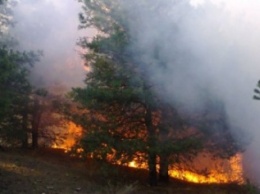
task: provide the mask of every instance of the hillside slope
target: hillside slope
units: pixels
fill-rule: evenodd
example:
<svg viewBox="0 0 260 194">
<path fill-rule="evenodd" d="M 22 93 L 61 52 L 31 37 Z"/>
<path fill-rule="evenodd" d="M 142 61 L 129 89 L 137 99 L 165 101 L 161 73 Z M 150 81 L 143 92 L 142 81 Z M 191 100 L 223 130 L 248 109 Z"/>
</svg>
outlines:
<svg viewBox="0 0 260 194">
<path fill-rule="evenodd" d="M 69 157 L 58 150 L 48 150 L 26 151 L 18 151 L 0 152 L 0 194 L 75 194 L 79 193 L 84 194 L 129 194 L 133 193 L 148 194 L 162 193 L 169 194 L 184 194 L 188 193 L 207 194 L 250 194 L 257 193 L 254 187 L 249 185 L 245 186 L 231 185 L 198 185 L 183 183 L 172 181 L 169 186 L 165 186 L 161 185 L 154 188 L 147 186 L 144 180 L 146 176 L 146 172 L 142 170 L 128 169 L 122 168 L 116 169 L 116 167 L 101 168 L 100 165 L 92 162 L 84 162 L 78 159 L 74 159 Z"/>
</svg>

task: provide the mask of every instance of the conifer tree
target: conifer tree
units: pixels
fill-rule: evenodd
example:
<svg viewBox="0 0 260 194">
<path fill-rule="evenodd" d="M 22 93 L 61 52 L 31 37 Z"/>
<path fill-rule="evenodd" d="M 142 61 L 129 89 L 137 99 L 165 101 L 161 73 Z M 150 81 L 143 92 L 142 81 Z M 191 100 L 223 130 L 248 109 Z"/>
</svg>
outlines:
<svg viewBox="0 0 260 194">
<path fill-rule="evenodd" d="M 84 14 L 80 14 L 81 28 L 94 27 L 100 32 L 93 40 L 81 38 L 80 45 L 89 51 L 83 56 L 90 71 L 86 74 L 85 88 L 74 88 L 70 95 L 73 100 L 79 105 L 79 114 L 70 115 L 74 122 L 82 126 L 84 131 L 82 139 L 79 144 L 89 156 L 110 161 L 116 163 L 125 163 L 139 158 L 144 159 L 148 166 L 149 174 L 149 183 L 153 186 L 157 184 L 158 176 L 156 165 L 159 164 L 159 179 L 165 182 L 169 180 L 168 170 L 169 164 L 184 156 L 188 158 L 195 155 L 199 150 L 207 148 L 212 150 L 216 149 L 218 153 L 230 156 L 239 150 L 239 145 L 230 143 L 235 141 L 230 136 L 229 127 L 224 117 L 210 117 L 210 115 L 224 115 L 225 110 L 220 108 L 222 103 L 213 98 L 205 102 L 207 109 L 199 113 L 200 117 L 182 114 L 178 105 L 169 103 L 158 94 L 164 92 L 159 85 L 153 85 L 143 67 L 146 61 L 137 53 L 131 49 L 131 45 L 135 45 L 136 38 L 129 32 L 129 23 L 132 19 L 125 11 L 120 1 L 111 0 L 85 0 Z M 155 11 L 160 7 L 159 3 L 151 5 L 147 0 L 135 2 L 149 11 Z M 155 49 L 154 56 L 163 66 L 163 59 L 158 56 Z M 212 125 L 219 130 L 205 130 Z M 223 138 L 225 141 L 217 141 L 216 136 Z M 190 128 L 196 128 L 191 134 Z"/>
</svg>

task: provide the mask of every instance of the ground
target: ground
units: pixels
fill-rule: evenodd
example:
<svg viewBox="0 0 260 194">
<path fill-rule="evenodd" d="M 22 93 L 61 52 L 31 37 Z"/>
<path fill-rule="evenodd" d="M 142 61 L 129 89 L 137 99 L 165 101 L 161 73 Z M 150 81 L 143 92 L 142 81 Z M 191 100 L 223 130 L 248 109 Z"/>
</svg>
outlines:
<svg viewBox="0 0 260 194">
<path fill-rule="evenodd" d="M 47 150 L 28 151 L 23 150 L 9 151 L 0 151 L 0 194 L 87 194 L 130 194 L 134 193 L 147 194 L 163 193 L 168 194 L 186 194 L 190 193 L 201 194 L 249 194 L 258 193 L 254 187 L 250 185 L 240 186 L 235 184 L 225 185 L 196 185 L 172 181 L 168 186 L 162 185 L 152 188 L 147 185 L 145 180 L 146 172 L 142 170 L 137 170 L 121 168 L 117 168 L 110 165 L 106 166 L 95 163 L 92 161 L 83 161 L 79 159 L 69 157 L 61 152 L 60 150 Z"/>
</svg>

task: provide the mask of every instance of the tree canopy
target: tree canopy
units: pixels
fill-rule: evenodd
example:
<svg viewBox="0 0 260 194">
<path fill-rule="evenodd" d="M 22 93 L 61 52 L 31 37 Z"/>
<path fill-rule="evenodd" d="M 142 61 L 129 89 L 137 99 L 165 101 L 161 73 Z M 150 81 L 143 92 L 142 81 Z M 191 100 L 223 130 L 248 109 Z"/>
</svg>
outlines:
<svg viewBox="0 0 260 194">
<path fill-rule="evenodd" d="M 29 80 L 30 70 L 33 65 L 39 60 L 39 53 L 30 51 L 23 51 L 17 48 L 14 43 L 14 39 L 10 36 L 9 31 L 9 26 L 11 22 L 11 11 L 7 3 L 2 1 L 3 5 L 0 5 L 1 9 L 0 10 L 1 14 L 0 21 L 1 29 L 6 29 L 0 33 L 0 91 L 1 89 L 0 98 L 0 144 L 4 144 L 9 143 L 17 145 L 23 145 L 27 144 L 28 139 L 29 127 L 29 117 L 28 115 L 30 111 L 29 108 L 31 100 L 31 96 L 33 92 L 33 88 Z"/>
<path fill-rule="evenodd" d="M 99 34 L 91 40 L 82 38 L 79 44 L 89 51 L 83 56 L 90 69 L 86 76 L 85 88 L 74 88 L 70 94 L 71 98 L 79 104 L 80 114 L 71 114 L 71 119 L 83 127 L 84 133 L 79 145 L 88 156 L 123 164 L 133 160 L 141 159 L 147 162 L 149 170 L 149 182 L 152 186 L 157 184 L 157 173 L 156 164 L 160 164 L 159 179 L 168 181 L 168 167 L 171 162 L 175 162 L 186 156 L 189 158 L 196 155 L 198 151 L 204 149 L 223 157 L 229 157 L 236 153 L 241 148 L 232 137 L 225 112 L 223 103 L 203 90 L 200 93 L 207 95 L 204 109 L 189 116 L 181 107 L 181 104 L 173 104 L 163 98 L 161 94 L 165 92 L 160 85 L 150 81 L 149 76 L 141 64 L 150 65 L 141 55 L 133 51 L 131 46 L 135 44 L 136 39 L 135 34 L 131 32 L 130 25 L 133 19 L 133 15 L 129 15 L 124 8 L 124 1 L 97 0 L 99 1 L 84 0 L 84 13 L 80 14 L 81 27 L 86 28 L 92 26 L 99 30 Z M 145 6 L 147 12 L 162 11 L 160 4 L 152 4 L 148 1 L 139 1 L 135 3 Z M 159 64 L 164 66 L 164 60 L 155 49 L 154 57 Z M 139 52 L 146 52 L 140 48 Z"/>
<path fill-rule="evenodd" d="M 257 88 L 254 89 L 254 94 L 253 98 L 256 100 L 260 100 L 260 89 L 259 91 L 260 87 L 260 81 L 258 81 Z"/>
</svg>

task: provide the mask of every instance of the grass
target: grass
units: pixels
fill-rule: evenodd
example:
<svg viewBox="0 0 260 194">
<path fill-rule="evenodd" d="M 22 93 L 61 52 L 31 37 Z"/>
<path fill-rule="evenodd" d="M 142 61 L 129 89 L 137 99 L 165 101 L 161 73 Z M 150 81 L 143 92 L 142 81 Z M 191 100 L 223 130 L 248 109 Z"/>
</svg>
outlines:
<svg viewBox="0 0 260 194">
<path fill-rule="evenodd" d="M 17 151 L 0 152 L 0 194 L 75 194 L 79 193 L 86 194 L 133 194 L 137 193 L 144 194 L 154 194 L 158 193 L 165 194 L 186 194 L 190 193 L 199 194 L 256 194 L 260 192 L 255 187 L 249 183 L 245 185 L 228 184 L 222 185 L 215 184 L 207 185 L 201 185 L 182 182 L 172 179 L 169 185 L 160 185 L 156 187 L 149 187 L 146 182 L 147 176 L 147 171 L 143 170 L 115 166 L 91 160 L 87 161 L 83 161 L 79 159 L 69 157 L 59 150 L 41 150 L 33 151 L 15 150 Z"/>
</svg>

